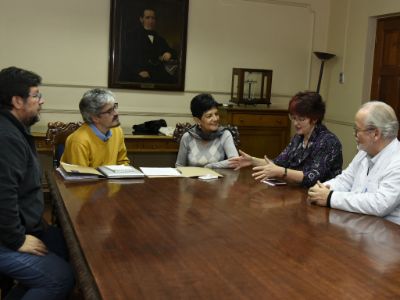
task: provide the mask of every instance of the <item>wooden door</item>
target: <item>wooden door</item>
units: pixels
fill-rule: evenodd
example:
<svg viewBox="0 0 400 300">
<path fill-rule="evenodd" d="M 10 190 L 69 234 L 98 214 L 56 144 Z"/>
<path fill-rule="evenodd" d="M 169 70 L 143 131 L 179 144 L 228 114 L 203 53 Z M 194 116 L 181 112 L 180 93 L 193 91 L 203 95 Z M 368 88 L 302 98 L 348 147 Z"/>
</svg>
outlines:
<svg viewBox="0 0 400 300">
<path fill-rule="evenodd" d="M 373 74 L 371 92 L 371 99 L 378 100 L 382 100 L 393 107 L 399 119 L 400 115 L 400 16 L 397 16 L 378 20 L 377 26 Z"/>
</svg>

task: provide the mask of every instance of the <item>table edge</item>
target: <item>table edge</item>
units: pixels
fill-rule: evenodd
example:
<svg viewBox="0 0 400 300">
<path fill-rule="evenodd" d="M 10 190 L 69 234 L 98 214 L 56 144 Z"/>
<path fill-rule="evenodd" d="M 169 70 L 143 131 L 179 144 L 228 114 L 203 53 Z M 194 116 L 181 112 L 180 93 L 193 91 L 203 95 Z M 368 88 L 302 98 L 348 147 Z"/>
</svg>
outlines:
<svg viewBox="0 0 400 300">
<path fill-rule="evenodd" d="M 83 293 L 84 299 L 102 299 L 93 275 L 88 265 L 82 250 L 80 246 L 71 222 L 60 194 L 54 177 L 56 174 L 52 171 L 46 171 L 46 176 L 49 187 L 53 208 L 57 214 L 57 219 L 62 230 L 69 252 L 69 260 L 75 271 L 76 281 Z"/>
</svg>

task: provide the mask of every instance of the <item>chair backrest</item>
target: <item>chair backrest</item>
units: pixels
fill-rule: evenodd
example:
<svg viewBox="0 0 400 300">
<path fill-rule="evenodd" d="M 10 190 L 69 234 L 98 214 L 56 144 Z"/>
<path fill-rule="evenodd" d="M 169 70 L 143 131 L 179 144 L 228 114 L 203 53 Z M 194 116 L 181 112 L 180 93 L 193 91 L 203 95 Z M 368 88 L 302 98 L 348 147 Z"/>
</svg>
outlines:
<svg viewBox="0 0 400 300">
<path fill-rule="evenodd" d="M 53 167 L 57 168 L 59 165 L 61 157 L 64 151 L 64 147 L 67 137 L 81 126 L 83 122 L 73 122 L 65 123 L 58 121 L 54 122 L 49 122 L 47 131 L 46 136 L 46 143 L 50 144 L 52 145 L 53 159 Z"/>
<path fill-rule="evenodd" d="M 177 123 L 173 135 L 173 139 L 178 143 L 180 143 L 180 141 L 184 133 L 188 131 L 193 125 L 189 123 Z M 224 126 L 231 132 L 235 146 L 238 148 L 240 144 L 240 138 L 239 131 L 237 126 L 228 125 Z"/>
<path fill-rule="evenodd" d="M 240 145 L 240 136 L 239 132 L 238 127 L 234 125 L 229 125 L 229 124 L 225 126 L 231 133 L 233 138 L 234 143 L 237 149 Z"/>
<path fill-rule="evenodd" d="M 193 126 L 192 124 L 188 123 L 177 123 L 175 129 L 173 133 L 173 140 L 177 142 L 179 144 L 182 137 L 184 133 L 186 133 L 189 129 L 189 128 Z"/>
</svg>

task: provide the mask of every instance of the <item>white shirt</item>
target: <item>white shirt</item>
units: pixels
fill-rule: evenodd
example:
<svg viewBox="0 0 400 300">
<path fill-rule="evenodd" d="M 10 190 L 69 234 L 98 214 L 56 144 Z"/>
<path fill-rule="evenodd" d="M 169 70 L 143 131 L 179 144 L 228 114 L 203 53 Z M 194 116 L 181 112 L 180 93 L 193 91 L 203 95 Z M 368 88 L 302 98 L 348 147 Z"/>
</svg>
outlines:
<svg viewBox="0 0 400 300">
<path fill-rule="evenodd" d="M 331 198 L 331 207 L 347 211 L 379 216 L 384 217 L 390 221 L 400 224 L 400 142 L 395 139 L 371 159 L 367 155 L 366 151 L 359 151 L 347 168 L 339 175 L 323 184 L 330 185 L 330 189 L 334 191 Z M 372 166 L 369 170 L 368 158 L 372 161 Z"/>
</svg>

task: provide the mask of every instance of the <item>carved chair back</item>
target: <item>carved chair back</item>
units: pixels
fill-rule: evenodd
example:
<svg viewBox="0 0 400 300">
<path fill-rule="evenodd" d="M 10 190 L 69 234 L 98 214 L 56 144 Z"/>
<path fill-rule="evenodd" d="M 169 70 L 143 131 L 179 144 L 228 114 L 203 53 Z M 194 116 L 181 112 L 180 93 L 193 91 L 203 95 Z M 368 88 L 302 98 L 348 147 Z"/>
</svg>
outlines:
<svg viewBox="0 0 400 300">
<path fill-rule="evenodd" d="M 68 136 L 76 130 L 82 125 L 82 122 L 73 122 L 65 123 L 58 121 L 54 122 L 49 122 L 47 131 L 46 136 L 46 143 L 52 144 L 53 160 L 53 167 L 58 168 L 63 151 L 64 153 L 64 148 L 65 142 Z"/>
<path fill-rule="evenodd" d="M 180 143 L 180 141 L 184 133 L 186 133 L 193 125 L 189 123 L 177 123 L 173 135 L 173 139 L 178 143 Z M 224 126 L 231 132 L 236 148 L 238 148 L 240 144 L 240 135 L 237 126 L 228 125 Z"/>
</svg>

